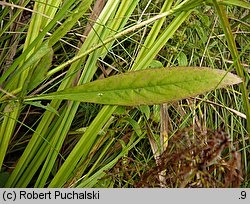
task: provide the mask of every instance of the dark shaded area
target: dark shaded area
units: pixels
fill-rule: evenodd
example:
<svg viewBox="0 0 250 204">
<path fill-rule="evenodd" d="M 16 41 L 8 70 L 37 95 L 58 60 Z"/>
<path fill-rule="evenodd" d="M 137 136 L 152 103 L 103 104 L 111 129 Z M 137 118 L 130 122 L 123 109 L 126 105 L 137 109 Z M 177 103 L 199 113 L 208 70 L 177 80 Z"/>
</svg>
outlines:
<svg viewBox="0 0 250 204">
<path fill-rule="evenodd" d="M 119 181 L 130 182 L 128 186 L 131 187 L 182 187 L 205 188 L 215 188 L 240 187 L 242 179 L 241 156 L 232 143 L 228 135 L 223 131 L 211 131 L 213 130 L 201 131 L 190 127 L 180 131 L 170 139 L 166 150 L 159 159 L 160 163 L 157 167 L 155 164 L 141 164 L 137 163 L 131 158 L 121 159 L 116 165 L 116 166 L 107 173 L 114 181 Z M 138 169 L 141 169 L 141 174 L 133 175 Z"/>
</svg>

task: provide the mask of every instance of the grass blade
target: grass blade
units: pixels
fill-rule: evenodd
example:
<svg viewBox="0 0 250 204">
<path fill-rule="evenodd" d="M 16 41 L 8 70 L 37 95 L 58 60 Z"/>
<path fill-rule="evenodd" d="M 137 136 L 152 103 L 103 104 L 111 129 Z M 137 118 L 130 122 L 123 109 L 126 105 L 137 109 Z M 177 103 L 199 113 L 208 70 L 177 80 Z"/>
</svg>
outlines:
<svg viewBox="0 0 250 204">
<path fill-rule="evenodd" d="M 236 44 L 227 16 L 225 9 L 225 7 L 221 5 L 218 5 L 217 1 L 213 0 L 213 3 L 217 12 L 227 41 L 229 50 L 234 61 L 236 71 L 238 76 L 243 80 L 241 84 L 240 83 L 240 87 L 242 94 L 243 104 L 245 109 L 247 120 L 247 128 L 248 134 L 250 131 L 250 103 L 248 97 L 249 93 L 247 87 L 247 77 L 244 73 L 242 64 L 241 64 L 239 55 Z"/>
</svg>

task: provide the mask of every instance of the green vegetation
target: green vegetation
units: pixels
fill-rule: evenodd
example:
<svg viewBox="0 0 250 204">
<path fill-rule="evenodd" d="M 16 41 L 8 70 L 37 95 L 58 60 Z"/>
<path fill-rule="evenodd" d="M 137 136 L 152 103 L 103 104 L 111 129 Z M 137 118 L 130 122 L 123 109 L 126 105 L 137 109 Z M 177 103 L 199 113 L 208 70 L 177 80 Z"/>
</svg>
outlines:
<svg viewBox="0 0 250 204">
<path fill-rule="evenodd" d="M 144 1 L 134 0 L 84 0 L 53 1 L 51 0 L 27 1 L 15 1 L 11 4 L 1 1 L 0 58 L 1 69 L 0 88 L 0 185 L 6 187 L 187 187 L 250 187 L 250 143 L 249 62 L 250 42 L 249 33 L 250 3 L 242 0 L 167 0 Z"/>
</svg>

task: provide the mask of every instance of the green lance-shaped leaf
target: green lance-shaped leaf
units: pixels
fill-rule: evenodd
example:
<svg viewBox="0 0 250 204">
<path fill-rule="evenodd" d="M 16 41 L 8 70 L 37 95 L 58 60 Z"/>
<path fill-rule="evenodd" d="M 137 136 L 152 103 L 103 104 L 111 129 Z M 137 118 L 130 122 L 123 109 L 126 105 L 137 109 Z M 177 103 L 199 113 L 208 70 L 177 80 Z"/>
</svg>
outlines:
<svg viewBox="0 0 250 204">
<path fill-rule="evenodd" d="M 186 98 L 207 92 L 217 88 L 226 87 L 224 86 L 240 83 L 241 79 L 235 75 L 222 70 L 200 67 L 176 67 L 172 68 L 146 69 L 145 70 L 135 71 L 109 77 L 109 78 L 98 80 L 60 91 L 24 99 L 25 101 L 38 100 L 59 99 L 72 100 L 84 102 L 88 102 L 101 104 L 118 105 L 128 106 L 160 104 L 168 102 L 180 100 Z"/>
</svg>

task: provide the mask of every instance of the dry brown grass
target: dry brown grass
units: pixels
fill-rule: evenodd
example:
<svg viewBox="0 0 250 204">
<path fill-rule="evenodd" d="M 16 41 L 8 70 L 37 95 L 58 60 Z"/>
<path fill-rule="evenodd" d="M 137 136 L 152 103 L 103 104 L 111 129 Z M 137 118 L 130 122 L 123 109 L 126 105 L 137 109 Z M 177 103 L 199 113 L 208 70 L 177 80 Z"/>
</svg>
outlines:
<svg viewBox="0 0 250 204">
<path fill-rule="evenodd" d="M 239 153 L 231 142 L 228 134 L 223 131 L 214 131 L 210 130 L 205 132 L 190 127 L 182 130 L 169 140 L 169 145 L 165 151 L 159 159 L 160 165 L 156 166 L 155 164 L 143 164 L 136 162 L 131 158 L 126 158 L 117 163 L 115 167 L 107 173 L 112 179 L 126 182 L 130 182 L 129 187 L 189 187 L 209 188 L 239 187 L 242 180 L 241 157 L 240 153 Z M 159 179 L 159 175 L 164 171 L 164 184 Z M 137 172 L 141 168 L 141 174 Z M 138 175 L 133 175 L 136 171 Z"/>
</svg>

